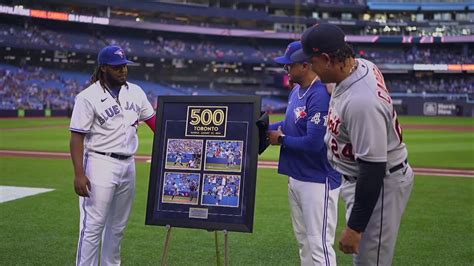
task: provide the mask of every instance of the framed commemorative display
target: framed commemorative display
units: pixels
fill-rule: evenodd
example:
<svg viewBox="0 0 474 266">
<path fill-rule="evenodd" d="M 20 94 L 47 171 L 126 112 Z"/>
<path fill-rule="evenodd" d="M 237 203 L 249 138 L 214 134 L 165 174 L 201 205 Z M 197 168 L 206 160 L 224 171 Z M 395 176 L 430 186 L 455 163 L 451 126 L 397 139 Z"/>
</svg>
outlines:
<svg viewBox="0 0 474 266">
<path fill-rule="evenodd" d="M 159 100 L 157 115 L 157 127 L 154 136 L 146 215 L 146 224 L 179 227 L 246 232 L 252 232 L 253 224 L 256 184 L 256 176 L 259 147 L 259 130 L 256 123 L 261 115 L 261 98 L 257 96 L 235 96 L 231 97 L 213 96 L 161 96 Z"/>
</svg>

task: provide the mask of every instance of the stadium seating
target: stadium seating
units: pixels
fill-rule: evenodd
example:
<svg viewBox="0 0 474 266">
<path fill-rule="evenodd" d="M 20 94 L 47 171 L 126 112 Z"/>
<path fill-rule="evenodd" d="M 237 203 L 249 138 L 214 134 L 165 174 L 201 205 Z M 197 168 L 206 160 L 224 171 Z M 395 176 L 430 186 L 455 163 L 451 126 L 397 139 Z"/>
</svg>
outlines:
<svg viewBox="0 0 474 266">
<path fill-rule="evenodd" d="M 119 35 L 102 31 L 86 33 L 79 31 L 73 31 L 49 30 L 35 25 L 26 29 L 15 25 L 0 24 L 0 45 L 9 45 L 31 49 L 42 49 L 94 53 L 105 45 L 112 44 L 120 45 L 131 55 L 152 58 L 165 58 L 172 59 L 176 58 L 206 61 L 261 63 L 273 64 L 273 58 L 284 53 L 284 42 L 279 46 L 269 44 L 252 46 L 244 42 L 228 39 L 217 39 L 213 38 L 207 39 L 194 38 L 180 34 L 171 34 L 167 33 L 148 35 L 144 33 L 131 36 Z M 455 45 L 440 47 L 429 47 L 415 46 L 404 48 L 400 46 L 396 48 L 382 44 L 368 46 L 354 43 L 356 54 L 378 63 L 398 63 L 402 64 L 415 63 L 448 63 L 452 64 L 473 63 L 472 48 L 466 49 L 460 45 Z"/>
<path fill-rule="evenodd" d="M 0 109 L 12 110 L 20 108 L 27 109 L 41 110 L 45 108 L 58 109 L 66 109 L 72 106 L 74 101 L 75 96 L 87 86 L 90 76 L 84 73 L 58 70 L 45 69 L 41 67 L 36 67 L 20 68 L 10 65 L 4 64 L 0 64 L 0 74 L 2 77 L 0 80 Z M 140 80 L 133 79 L 129 81 L 136 84 L 144 89 L 151 103 L 156 103 L 157 97 L 165 95 L 244 95 L 234 92 L 225 92 L 222 90 L 211 90 L 207 88 L 199 87 L 189 87 L 177 85 L 166 85 Z M 286 101 L 273 97 L 263 97 L 263 106 L 265 110 L 274 111 L 280 110 L 286 106 Z"/>
</svg>

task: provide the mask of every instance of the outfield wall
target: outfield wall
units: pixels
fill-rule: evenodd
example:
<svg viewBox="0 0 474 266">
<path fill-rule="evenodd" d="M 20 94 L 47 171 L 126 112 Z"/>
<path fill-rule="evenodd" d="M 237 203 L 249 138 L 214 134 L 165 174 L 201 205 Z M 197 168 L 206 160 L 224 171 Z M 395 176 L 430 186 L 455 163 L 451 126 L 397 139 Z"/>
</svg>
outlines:
<svg viewBox="0 0 474 266">
<path fill-rule="evenodd" d="M 474 103 L 469 103 L 465 100 L 449 100 L 441 99 L 438 97 L 428 97 L 424 98 L 416 97 L 393 97 L 393 103 L 396 110 L 399 115 L 418 116 L 457 116 L 474 117 Z"/>
</svg>

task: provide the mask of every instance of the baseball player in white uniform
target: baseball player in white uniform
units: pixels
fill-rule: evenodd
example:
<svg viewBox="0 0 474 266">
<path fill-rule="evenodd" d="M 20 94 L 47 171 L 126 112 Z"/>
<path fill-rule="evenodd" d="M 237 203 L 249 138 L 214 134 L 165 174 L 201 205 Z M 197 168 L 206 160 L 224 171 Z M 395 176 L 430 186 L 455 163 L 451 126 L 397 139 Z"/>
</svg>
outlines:
<svg viewBox="0 0 474 266">
<path fill-rule="evenodd" d="M 175 196 L 178 196 L 179 194 L 179 188 L 177 184 L 175 183 L 173 183 L 173 194 L 171 200 L 173 200 Z"/>
<path fill-rule="evenodd" d="M 218 204 L 222 201 L 224 190 L 224 186 L 222 185 L 220 185 L 217 187 L 216 196 L 217 194 L 216 205 L 220 205 Z"/>
<path fill-rule="evenodd" d="M 391 265 L 401 219 L 413 187 L 414 173 L 407 161 L 407 150 L 403 141 L 401 128 L 382 74 L 376 65 L 366 60 L 354 58 L 354 51 L 344 42 L 345 35 L 339 27 L 329 24 L 318 24 L 306 30 L 302 37 L 303 53 L 297 55 L 310 60 L 314 70 L 320 77 L 323 82 L 338 84 L 332 93 L 329 111 L 329 121 L 325 141 L 328 148 L 328 159 L 334 169 L 343 174 L 344 179 L 341 194 L 346 203 L 346 215 L 347 225 L 343 232 L 338 246 L 344 253 L 353 254 L 354 265 Z"/>
<path fill-rule="evenodd" d="M 101 254 L 100 265 L 120 265 L 120 248 L 123 234 L 129 218 L 135 193 L 135 161 L 133 156 L 136 152 L 138 147 L 137 129 L 140 121 L 145 121 L 154 131 L 156 122 L 155 113 L 144 92 L 139 86 L 126 81 L 128 72 L 127 65 L 132 61 L 128 61 L 123 50 L 117 46 L 108 46 L 101 50 L 98 56 L 99 64 L 91 80 L 91 85 L 77 95 L 70 123 L 71 138 L 70 143 L 71 156 L 75 174 L 74 185 L 76 193 L 80 196 L 79 200 L 80 214 L 80 231 L 76 261 L 76 265 L 99 265 L 99 253 Z"/>
<path fill-rule="evenodd" d="M 227 167 L 235 165 L 235 160 L 234 162 L 235 157 L 233 152 L 231 150 L 228 154 L 227 161 Z"/>
<path fill-rule="evenodd" d="M 176 158 L 174 164 L 175 166 L 178 162 L 181 166 L 183 166 L 182 162 L 183 156 L 181 153 L 177 153 L 176 156 Z"/>
</svg>

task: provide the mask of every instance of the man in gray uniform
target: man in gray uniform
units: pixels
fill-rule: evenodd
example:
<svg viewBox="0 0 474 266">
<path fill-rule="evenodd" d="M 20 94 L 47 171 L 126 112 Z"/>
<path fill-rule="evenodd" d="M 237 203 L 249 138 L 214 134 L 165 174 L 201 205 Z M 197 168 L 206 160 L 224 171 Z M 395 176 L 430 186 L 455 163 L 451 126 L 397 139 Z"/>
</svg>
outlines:
<svg viewBox="0 0 474 266">
<path fill-rule="evenodd" d="M 353 254 L 354 265 L 391 265 L 401 219 L 412 190 L 414 178 L 413 172 L 407 161 L 407 150 L 402 139 L 402 131 L 400 126 L 381 72 L 373 63 L 363 59 L 355 59 L 353 50 L 347 45 L 343 31 L 338 26 L 327 24 L 317 24 L 304 32 L 302 36 L 303 51 L 295 55 L 295 60 L 309 60 L 314 70 L 324 83 L 337 83 L 330 102 L 328 126 L 325 140 L 328 150 L 328 159 L 334 169 L 343 174 L 344 178 L 341 194 L 346 203 L 346 215 L 347 225 L 343 232 L 338 246 L 344 253 Z"/>
</svg>

